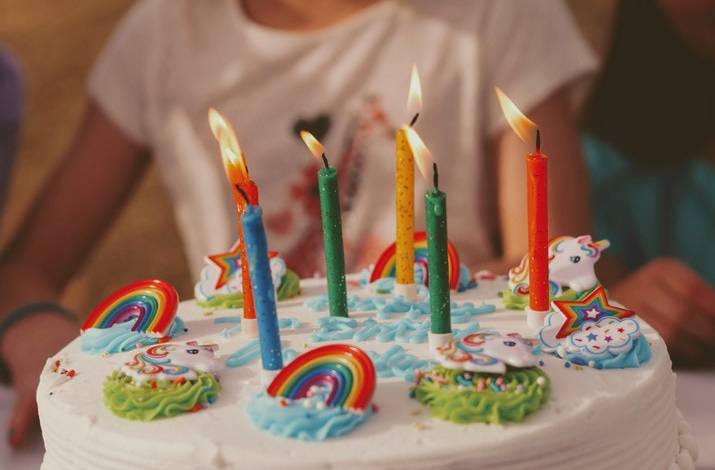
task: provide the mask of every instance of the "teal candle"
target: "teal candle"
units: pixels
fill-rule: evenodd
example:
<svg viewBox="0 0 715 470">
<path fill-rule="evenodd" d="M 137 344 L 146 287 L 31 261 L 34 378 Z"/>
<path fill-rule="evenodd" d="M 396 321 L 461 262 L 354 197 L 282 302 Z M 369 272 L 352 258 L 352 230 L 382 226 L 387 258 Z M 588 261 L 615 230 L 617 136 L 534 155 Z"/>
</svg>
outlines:
<svg viewBox="0 0 715 470">
<path fill-rule="evenodd" d="M 324 242 L 324 247 L 330 316 L 348 317 L 344 254 L 343 247 L 341 213 L 339 197 L 337 172 L 335 168 L 329 167 L 327 160 L 323 154 L 323 159 L 325 166 L 318 171 L 318 181 Z"/>
<path fill-rule="evenodd" d="M 241 219 L 248 260 L 250 276 L 259 335 L 259 339 L 263 369 L 270 371 L 277 371 L 283 368 L 281 346 L 275 296 L 275 292 L 269 258 L 267 241 L 262 219 L 262 211 L 259 206 L 248 204 L 243 213 Z"/>
<path fill-rule="evenodd" d="M 426 220 L 426 226 L 428 250 L 428 263 L 431 318 L 431 333 L 436 334 L 442 334 L 451 333 L 450 289 L 449 280 L 448 246 L 446 207 L 446 194 L 439 189 L 437 167 L 434 163 L 434 187 L 425 194 Z"/>
</svg>

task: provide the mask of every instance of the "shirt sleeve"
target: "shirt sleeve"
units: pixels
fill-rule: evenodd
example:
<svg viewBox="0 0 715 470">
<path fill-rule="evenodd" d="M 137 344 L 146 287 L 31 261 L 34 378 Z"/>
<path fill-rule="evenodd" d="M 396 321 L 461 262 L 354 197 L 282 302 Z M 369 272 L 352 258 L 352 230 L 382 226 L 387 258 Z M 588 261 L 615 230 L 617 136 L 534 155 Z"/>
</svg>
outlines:
<svg viewBox="0 0 715 470">
<path fill-rule="evenodd" d="M 112 122 L 116 124 L 131 140 L 141 145 L 148 145 L 150 140 L 146 110 L 152 63 L 152 50 L 156 47 L 161 1 L 141 0 L 135 4 L 120 22 L 94 64 L 89 76 L 88 85 L 88 93 Z"/>
<path fill-rule="evenodd" d="M 505 127 L 506 122 L 494 93 L 494 87 L 498 86 L 526 113 L 561 87 L 593 73 L 598 65 L 596 57 L 582 36 L 567 6 L 560 0 L 523 0 L 518 2 L 504 1 L 494 2 L 489 15 L 484 16 L 485 21 L 481 30 L 487 89 L 486 110 L 488 119 L 487 132 L 490 137 Z"/>
</svg>

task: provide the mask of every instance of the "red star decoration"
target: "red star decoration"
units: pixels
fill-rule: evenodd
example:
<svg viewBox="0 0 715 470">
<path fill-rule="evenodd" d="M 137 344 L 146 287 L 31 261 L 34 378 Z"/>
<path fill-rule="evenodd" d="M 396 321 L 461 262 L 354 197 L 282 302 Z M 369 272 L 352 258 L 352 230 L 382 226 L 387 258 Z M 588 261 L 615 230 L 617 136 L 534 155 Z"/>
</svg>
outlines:
<svg viewBox="0 0 715 470">
<path fill-rule="evenodd" d="M 208 255 L 208 259 L 221 269 L 221 273 L 216 282 L 215 288 L 218 289 L 226 285 L 235 274 L 240 271 L 240 241 L 237 241 L 228 252 L 212 255 Z"/>
<path fill-rule="evenodd" d="M 556 336 L 558 338 L 564 338 L 579 330 L 585 321 L 592 321 L 596 322 L 605 317 L 613 317 L 621 319 L 635 315 L 635 311 L 611 305 L 608 301 L 604 288 L 600 286 L 576 300 L 557 300 L 553 301 L 556 311 L 562 314 L 566 319 Z M 586 315 L 586 310 L 596 309 L 599 313 L 594 317 Z"/>
</svg>

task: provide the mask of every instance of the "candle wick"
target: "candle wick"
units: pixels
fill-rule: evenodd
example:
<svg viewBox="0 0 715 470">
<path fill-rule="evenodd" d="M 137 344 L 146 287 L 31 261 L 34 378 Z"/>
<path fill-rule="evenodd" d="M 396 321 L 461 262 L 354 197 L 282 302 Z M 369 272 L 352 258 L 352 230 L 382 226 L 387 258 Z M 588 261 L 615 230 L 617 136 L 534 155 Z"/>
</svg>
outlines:
<svg viewBox="0 0 715 470">
<path fill-rule="evenodd" d="M 536 134 L 536 141 L 535 145 L 537 153 L 538 152 L 540 152 L 541 144 L 541 136 L 540 131 L 537 127 Z"/>
<path fill-rule="evenodd" d="M 239 186 L 241 185 L 236 184 L 235 187 L 244 199 L 246 203 L 250 205 L 250 202 L 247 193 Z"/>
<path fill-rule="evenodd" d="M 321 156 L 323 163 L 326 169 L 330 168 L 330 166 L 327 158 L 324 152 Z"/>
<path fill-rule="evenodd" d="M 433 184 L 435 189 L 439 189 L 439 175 L 438 168 L 436 162 L 433 162 Z"/>
<path fill-rule="evenodd" d="M 410 122 L 409 126 L 411 127 L 415 124 L 419 117 L 419 113 L 420 112 L 416 113 Z"/>
</svg>

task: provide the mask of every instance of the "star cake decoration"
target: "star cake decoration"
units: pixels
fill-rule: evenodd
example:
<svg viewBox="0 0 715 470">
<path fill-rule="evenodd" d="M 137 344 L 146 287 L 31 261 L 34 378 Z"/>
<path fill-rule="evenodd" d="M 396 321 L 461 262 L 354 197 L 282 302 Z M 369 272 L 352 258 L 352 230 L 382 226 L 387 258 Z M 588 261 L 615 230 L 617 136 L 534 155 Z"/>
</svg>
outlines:
<svg viewBox="0 0 715 470">
<path fill-rule="evenodd" d="M 563 339 L 580 330 L 585 322 L 599 322 L 602 318 L 612 317 L 622 319 L 636 315 L 634 311 L 611 304 L 607 298 L 605 290 L 602 286 L 599 286 L 577 300 L 555 300 L 552 302 L 554 306 L 554 310 L 562 315 L 565 320 L 556 335 L 556 338 Z"/>
<path fill-rule="evenodd" d="M 228 252 L 206 256 L 209 260 L 221 269 L 221 273 L 216 282 L 215 288 L 219 289 L 226 285 L 234 275 L 240 271 L 241 264 L 240 259 L 240 240 L 238 240 L 231 248 Z"/>
</svg>

